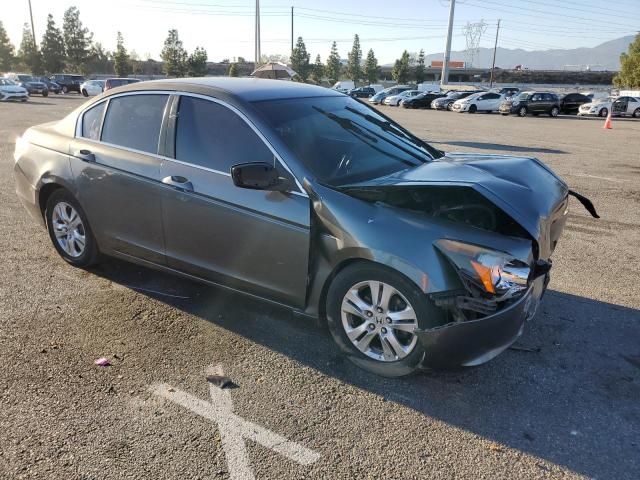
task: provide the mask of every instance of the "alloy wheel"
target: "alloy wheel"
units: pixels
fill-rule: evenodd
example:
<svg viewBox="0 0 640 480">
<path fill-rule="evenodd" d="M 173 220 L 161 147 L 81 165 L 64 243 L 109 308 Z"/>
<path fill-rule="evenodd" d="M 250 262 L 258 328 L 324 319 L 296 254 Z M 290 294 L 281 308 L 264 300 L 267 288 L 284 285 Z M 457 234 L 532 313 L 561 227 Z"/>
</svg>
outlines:
<svg viewBox="0 0 640 480">
<path fill-rule="evenodd" d="M 73 206 L 65 202 L 58 202 L 55 206 L 52 212 L 51 220 L 54 234 L 57 242 L 64 252 L 73 258 L 79 257 L 84 253 L 86 244 L 86 232 L 80 216 Z"/>
<path fill-rule="evenodd" d="M 358 350 L 368 357 L 383 362 L 391 362 L 403 359 L 413 351 L 417 343 L 417 337 L 414 332 L 418 328 L 418 324 L 415 311 L 407 299 L 397 290 L 389 284 L 378 281 L 364 281 L 353 285 L 344 296 L 341 308 L 341 318 L 343 327 L 348 338 Z"/>
</svg>

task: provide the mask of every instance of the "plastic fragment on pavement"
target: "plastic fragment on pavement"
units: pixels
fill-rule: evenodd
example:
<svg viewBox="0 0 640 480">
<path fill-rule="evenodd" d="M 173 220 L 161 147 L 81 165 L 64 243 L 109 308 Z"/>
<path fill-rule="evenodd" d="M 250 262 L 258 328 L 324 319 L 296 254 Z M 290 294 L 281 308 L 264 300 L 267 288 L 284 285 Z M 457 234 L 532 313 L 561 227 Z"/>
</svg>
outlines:
<svg viewBox="0 0 640 480">
<path fill-rule="evenodd" d="M 104 357 L 100 357 L 102 358 L 96 359 L 94 363 L 99 366 L 103 367 L 107 367 L 111 365 L 110 361 L 106 358 Z"/>
</svg>

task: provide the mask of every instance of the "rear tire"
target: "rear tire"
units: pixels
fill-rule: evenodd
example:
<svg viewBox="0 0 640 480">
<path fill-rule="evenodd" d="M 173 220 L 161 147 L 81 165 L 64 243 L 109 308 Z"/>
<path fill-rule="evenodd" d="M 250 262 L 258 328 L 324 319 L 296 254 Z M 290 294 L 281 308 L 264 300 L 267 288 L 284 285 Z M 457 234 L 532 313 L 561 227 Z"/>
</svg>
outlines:
<svg viewBox="0 0 640 480">
<path fill-rule="evenodd" d="M 67 190 L 59 189 L 51 194 L 46 203 L 45 217 L 48 232 L 55 249 L 64 260 L 74 266 L 81 268 L 86 268 L 96 263 L 98 259 L 98 248 L 86 215 L 84 211 L 75 198 Z"/>
<path fill-rule="evenodd" d="M 633 118 L 640 118 L 640 108 L 637 108 L 633 113 L 633 115 L 632 113 Z"/>
<path fill-rule="evenodd" d="M 411 281 L 396 271 L 385 267 L 372 264 L 356 263 L 345 268 L 333 280 L 329 288 L 326 301 L 327 322 L 334 341 L 351 362 L 372 373 L 387 377 L 401 377 L 413 373 L 423 362 L 426 352 L 413 330 L 433 327 L 443 323 L 442 314 Z M 379 298 L 372 299 L 375 294 L 368 285 L 380 290 Z"/>
<path fill-rule="evenodd" d="M 518 115 L 521 117 L 526 117 L 527 113 L 527 108 L 525 107 L 521 107 L 518 111 Z"/>
<path fill-rule="evenodd" d="M 549 115 L 554 118 L 558 116 L 559 112 L 559 108 L 554 106 L 550 111 Z"/>
</svg>

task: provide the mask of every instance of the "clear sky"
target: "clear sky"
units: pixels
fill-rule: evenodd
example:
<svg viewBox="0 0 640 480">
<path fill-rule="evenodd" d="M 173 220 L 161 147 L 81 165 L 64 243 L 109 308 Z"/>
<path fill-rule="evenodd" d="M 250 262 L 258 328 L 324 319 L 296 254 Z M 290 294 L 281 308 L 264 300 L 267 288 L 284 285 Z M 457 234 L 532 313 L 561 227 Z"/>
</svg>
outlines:
<svg viewBox="0 0 640 480">
<path fill-rule="evenodd" d="M 290 50 L 290 8 L 294 6 L 294 35 L 303 37 L 313 60 L 318 53 L 325 60 L 333 40 L 337 41 L 340 54 L 344 58 L 351 46 L 354 33 L 359 34 L 363 51 L 373 48 L 381 64 L 390 63 L 406 49 L 414 53 L 423 48 L 427 54 L 444 50 L 449 0 L 261 0 L 262 53 L 288 55 Z M 176 28 L 188 51 L 200 46 L 206 47 L 210 61 L 241 56 L 254 59 L 254 0 L 31 0 L 38 43 L 45 31 L 47 14 L 51 12 L 60 28 L 64 10 L 73 5 L 79 7 L 81 20 L 94 34 L 94 39 L 110 50 L 115 48 L 116 31 L 122 31 L 126 47 L 144 58 L 148 55 L 158 59 L 168 29 Z M 463 50 L 466 44 L 463 28 L 469 22 L 487 22 L 486 32 L 481 37 L 480 46 L 493 47 L 498 17 L 502 20 L 499 46 L 529 50 L 561 48 L 590 47 L 640 30 L 640 0 L 456 0 L 453 49 Z M 7 0 L 11 8 L 4 8 L 0 19 L 17 49 L 20 42 L 23 23 L 29 21 L 28 0 Z"/>
</svg>

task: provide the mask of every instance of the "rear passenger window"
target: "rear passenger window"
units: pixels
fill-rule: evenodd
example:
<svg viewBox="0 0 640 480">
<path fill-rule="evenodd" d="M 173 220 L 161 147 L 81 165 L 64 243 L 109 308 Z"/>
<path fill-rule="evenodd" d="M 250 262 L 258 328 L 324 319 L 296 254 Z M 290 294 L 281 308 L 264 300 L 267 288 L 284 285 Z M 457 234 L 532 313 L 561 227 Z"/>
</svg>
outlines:
<svg viewBox="0 0 640 480">
<path fill-rule="evenodd" d="M 98 105 L 93 107 L 85 112 L 82 118 L 82 137 L 94 140 L 100 140 L 100 129 L 106 102 L 103 102 Z"/>
<path fill-rule="evenodd" d="M 177 121 L 175 148 L 175 159 L 188 163 L 228 173 L 232 166 L 242 163 L 253 162 L 261 162 L 274 163 L 274 155 L 261 139 L 244 120 L 228 108 L 212 101 L 186 96 L 181 96 Z"/>
<path fill-rule="evenodd" d="M 157 153 L 160 132 L 163 115 L 168 95 L 152 94 L 143 94 L 141 95 L 131 95 L 114 98 L 110 100 L 102 132 L 102 141 L 116 145 L 151 153 Z"/>
</svg>

